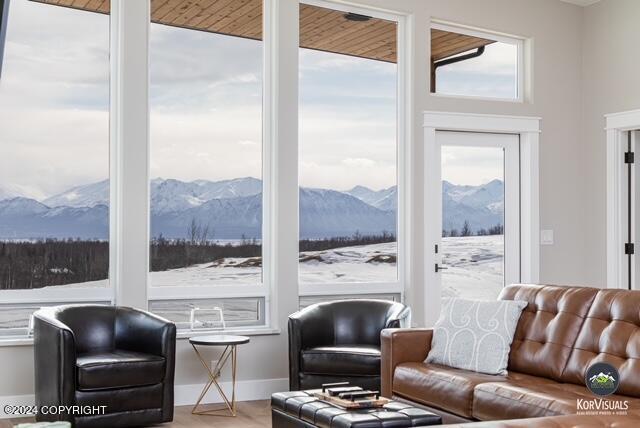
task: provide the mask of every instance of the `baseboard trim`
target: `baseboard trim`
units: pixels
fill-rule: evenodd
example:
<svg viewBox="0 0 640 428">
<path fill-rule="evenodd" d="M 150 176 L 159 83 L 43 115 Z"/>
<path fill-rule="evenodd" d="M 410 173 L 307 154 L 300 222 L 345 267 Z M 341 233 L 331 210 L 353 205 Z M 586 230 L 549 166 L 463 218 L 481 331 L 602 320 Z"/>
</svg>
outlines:
<svg viewBox="0 0 640 428">
<path fill-rule="evenodd" d="M 288 390 L 289 385 L 288 378 L 278 378 L 274 379 L 265 379 L 238 381 L 236 385 L 236 397 L 237 401 L 248 401 L 268 399 L 275 392 Z M 175 406 L 193 405 L 196 401 L 205 385 L 206 384 L 188 384 L 186 385 L 175 385 L 174 390 L 174 400 Z M 27 417 L 30 415 L 16 415 L 4 413 L 7 406 L 33 406 L 35 401 L 34 395 L 18 395 L 16 396 L 0 396 L 0 419 Z M 202 403 L 211 404 L 222 403 L 223 401 L 217 390 L 213 386 L 203 400 Z M 227 395 L 231 397 L 231 382 L 221 382 L 221 386 Z"/>
<path fill-rule="evenodd" d="M 237 381 L 236 388 L 236 397 L 237 401 L 247 401 L 268 399 L 275 392 L 288 390 L 289 386 L 288 378 L 278 378 L 276 379 L 263 379 L 257 380 Z M 176 385 L 174 391 L 174 401 L 176 406 L 189 405 L 193 405 L 196 401 L 205 385 L 206 384 L 193 384 L 189 385 Z M 212 386 L 202 402 L 207 404 L 212 403 L 222 403 L 223 401 L 216 388 Z M 221 382 L 221 386 L 229 398 L 231 398 L 231 382 Z"/>
</svg>

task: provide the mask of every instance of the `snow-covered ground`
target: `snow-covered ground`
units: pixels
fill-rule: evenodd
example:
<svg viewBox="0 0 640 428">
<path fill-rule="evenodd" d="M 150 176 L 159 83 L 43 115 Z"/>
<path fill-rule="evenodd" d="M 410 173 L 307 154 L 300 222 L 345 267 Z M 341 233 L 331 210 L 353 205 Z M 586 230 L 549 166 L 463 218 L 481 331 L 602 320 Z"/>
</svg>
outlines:
<svg viewBox="0 0 640 428">
<path fill-rule="evenodd" d="M 465 237 L 444 238 L 442 244 L 443 264 L 449 268 L 442 273 L 443 296 L 454 296 L 475 299 L 484 299 L 495 300 L 503 286 L 504 241 L 502 236 Z M 321 251 L 309 251 L 301 253 L 299 259 L 300 282 L 317 284 L 343 282 L 394 282 L 397 276 L 396 253 L 396 242 L 370 245 L 347 247 Z M 225 284 L 250 285 L 260 283 L 262 273 L 260 257 L 251 258 L 231 258 L 168 271 L 151 273 L 151 284 L 158 287 L 171 286 L 205 286 Z M 28 316 L 23 308 L 0 311 L 0 330 L 12 327 L 24 326 Z M 86 288 L 107 286 L 107 281 L 94 281 L 96 282 L 65 286 Z M 174 312 L 171 308 L 163 307 L 165 312 Z"/>
<path fill-rule="evenodd" d="M 449 269 L 442 271 L 442 296 L 447 297 L 456 297 L 486 300 L 495 300 L 504 286 L 503 272 L 504 268 L 504 240 L 502 234 L 492 236 L 480 236 L 443 238 L 442 242 L 443 264 Z"/>
</svg>

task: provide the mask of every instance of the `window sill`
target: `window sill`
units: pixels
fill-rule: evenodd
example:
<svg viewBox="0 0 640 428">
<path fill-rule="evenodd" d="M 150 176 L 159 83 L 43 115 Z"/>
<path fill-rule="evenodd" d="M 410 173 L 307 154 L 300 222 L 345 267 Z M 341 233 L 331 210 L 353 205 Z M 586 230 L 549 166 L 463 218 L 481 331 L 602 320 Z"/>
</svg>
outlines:
<svg viewBox="0 0 640 428">
<path fill-rule="evenodd" d="M 179 330 L 177 333 L 177 340 L 184 340 L 193 337 L 218 334 L 253 336 L 277 335 L 281 334 L 281 330 L 277 328 L 265 327 L 249 327 L 245 328 L 231 329 L 223 330 L 205 330 L 196 332 L 185 330 Z M 4 347 L 25 346 L 33 346 L 33 338 L 30 338 L 18 336 L 14 338 L 0 338 L 0 348 Z"/>
<path fill-rule="evenodd" d="M 436 98 L 454 99 L 461 100 L 471 100 L 482 101 L 497 102 L 519 104 L 525 104 L 525 101 L 521 98 L 504 98 L 484 96 L 462 95 L 451 94 L 443 93 L 434 93 L 430 92 L 429 95 Z"/>
<path fill-rule="evenodd" d="M 233 335 L 254 336 L 277 335 L 281 334 L 281 330 L 277 328 L 267 327 L 248 327 L 244 328 L 240 328 L 221 330 L 204 330 L 200 331 L 178 330 L 177 335 L 177 340 L 183 340 L 188 339 L 191 337 L 196 337 L 210 335 Z"/>
<path fill-rule="evenodd" d="M 11 337 L 12 338 L 0 338 L 0 347 L 25 346 L 29 346 L 33 345 L 33 338 L 26 337 L 20 336 L 16 336 L 15 338 Z"/>
</svg>

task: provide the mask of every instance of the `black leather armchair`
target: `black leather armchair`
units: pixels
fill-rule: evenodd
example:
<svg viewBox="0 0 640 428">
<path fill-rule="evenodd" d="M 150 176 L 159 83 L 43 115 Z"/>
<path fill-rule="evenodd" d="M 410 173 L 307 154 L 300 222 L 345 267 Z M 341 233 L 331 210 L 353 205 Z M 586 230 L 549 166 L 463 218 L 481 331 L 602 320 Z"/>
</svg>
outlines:
<svg viewBox="0 0 640 428">
<path fill-rule="evenodd" d="M 369 389 L 380 390 L 380 332 L 386 328 L 407 327 L 410 309 L 402 304 L 388 301 L 359 299 L 314 304 L 294 314 L 289 317 L 289 352 L 290 390 L 297 390 L 318 388 L 324 383 L 349 381 L 352 385 Z"/>
<path fill-rule="evenodd" d="M 71 305 L 40 309 L 34 315 L 35 394 L 37 406 L 106 406 L 103 415 L 61 414 L 38 414 L 36 420 L 41 421 L 68 420 L 76 427 L 123 427 L 148 425 L 171 421 L 173 417 L 173 396 L 176 328 L 174 324 L 152 314 L 131 308 L 99 305 Z"/>
</svg>

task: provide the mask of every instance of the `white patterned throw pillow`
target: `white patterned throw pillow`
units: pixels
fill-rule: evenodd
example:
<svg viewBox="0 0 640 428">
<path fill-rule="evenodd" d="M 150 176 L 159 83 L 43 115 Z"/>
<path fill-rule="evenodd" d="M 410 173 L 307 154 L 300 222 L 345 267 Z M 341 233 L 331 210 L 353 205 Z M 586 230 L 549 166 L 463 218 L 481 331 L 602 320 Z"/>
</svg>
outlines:
<svg viewBox="0 0 640 428">
<path fill-rule="evenodd" d="M 527 306 L 527 302 L 502 300 L 498 301 L 482 301 L 451 298 L 444 298 L 441 315 L 435 326 L 430 351 L 425 361 L 427 363 L 433 363 L 490 374 L 506 374 L 510 347 L 521 312 Z"/>
</svg>

